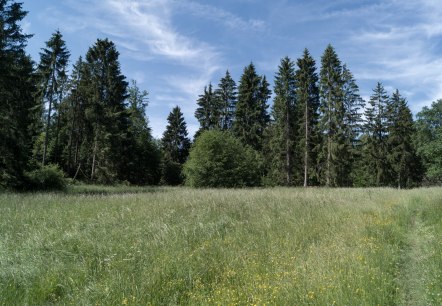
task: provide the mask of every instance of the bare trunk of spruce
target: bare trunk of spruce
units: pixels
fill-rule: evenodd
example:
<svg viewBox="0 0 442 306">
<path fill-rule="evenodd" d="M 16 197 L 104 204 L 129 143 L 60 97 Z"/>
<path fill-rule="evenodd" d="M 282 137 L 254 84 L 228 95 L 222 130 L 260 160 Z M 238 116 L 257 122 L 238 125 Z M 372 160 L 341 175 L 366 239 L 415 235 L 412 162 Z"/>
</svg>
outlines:
<svg viewBox="0 0 442 306">
<path fill-rule="evenodd" d="M 401 178 L 401 172 L 399 169 L 398 178 L 398 189 L 401 189 L 401 182 L 400 184 Z"/>
<path fill-rule="evenodd" d="M 60 115 L 61 117 L 59 106 L 58 108 L 57 124 L 56 133 L 55 147 L 56 151 L 55 162 L 59 163 L 59 153 L 58 149 L 59 139 L 59 135 L 61 127 L 60 120 Z M 60 91 L 58 99 L 58 107 L 62 101 L 63 97 L 63 86 L 62 84 Z M 55 109 L 55 106 L 54 107 Z"/>
<path fill-rule="evenodd" d="M 47 150 L 48 142 L 48 137 L 49 133 L 50 123 L 52 108 L 52 102 L 53 98 L 52 95 L 52 91 L 49 98 L 49 104 L 47 118 L 45 133 L 44 145 L 43 150 L 42 164 L 45 165 L 46 161 Z"/>
<path fill-rule="evenodd" d="M 73 111 L 72 122 L 69 134 L 68 147 L 68 154 L 69 168 L 69 172 L 72 172 L 74 163 L 73 164 L 72 157 L 73 138 L 74 133 L 76 117 L 76 106 L 73 105 L 73 101 L 70 108 L 74 110 Z"/>
<path fill-rule="evenodd" d="M 292 180 L 291 173 L 291 159 L 290 152 L 291 154 L 290 145 L 290 138 L 291 134 L 290 127 L 290 112 L 289 103 L 287 103 L 286 108 L 286 176 L 287 182 L 286 182 L 288 186 L 290 185 Z"/>
<path fill-rule="evenodd" d="M 96 165 L 97 145 L 98 147 L 98 136 L 97 134 L 98 132 L 95 133 L 94 141 L 93 156 L 92 161 L 91 176 L 91 180 L 95 179 L 94 178 Z"/>
<path fill-rule="evenodd" d="M 330 185 L 331 180 L 330 176 L 331 164 L 331 137 L 332 133 L 331 128 L 331 106 L 330 108 L 331 98 L 329 94 L 328 109 L 328 122 L 327 145 L 327 161 L 326 186 L 329 187 Z"/>
<path fill-rule="evenodd" d="M 309 134 L 308 133 L 308 104 L 306 100 L 305 103 L 305 142 L 304 161 L 304 187 L 307 187 L 308 185 L 308 138 Z"/>
</svg>

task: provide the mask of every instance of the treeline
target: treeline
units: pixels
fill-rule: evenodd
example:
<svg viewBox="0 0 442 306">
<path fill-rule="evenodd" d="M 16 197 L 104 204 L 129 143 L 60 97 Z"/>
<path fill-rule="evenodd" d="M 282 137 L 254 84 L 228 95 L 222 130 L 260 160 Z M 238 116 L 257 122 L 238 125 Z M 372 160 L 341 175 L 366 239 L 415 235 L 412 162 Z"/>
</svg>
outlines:
<svg viewBox="0 0 442 306">
<path fill-rule="evenodd" d="M 229 131 L 244 144 L 255 150 L 262 159 L 262 175 L 264 184 L 295 186 L 395 186 L 400 188 L 416 186 L 421 183 L 424 173 L 424 169 L 413 139 L 417 134 L 410 109 L 398 90 L 389 96 L 381 83 L 377 84 L 367 104 L 361 97 L 355 79 L 346 65 L 342 64 L 333 47 L 329 45 L 322 55 L 320 69 L 318 75 L 315 61 L 306 49 L 301 57 L 295 62 L 287 57 L 282 59 L 275 76 L 273 105 L 269 113 L 267 102 L 271 94 L 266 78 L 258 75 L 252 63 L 245 68 L 237 89 L 228 72 L 214 91 L 210 83 L 198 100 L 198 108 L 195 114 L 201 125 L 198 134 L 205 130 L 221 129 Z M 258 159 L 255 167 L 259 167 Z M 227 91 L 226 84 L 230 84 Z"/>
<path fill-rule="evenodd" d="M 19 23 L 26 15 L 19 2 L 0 0 L 0 109 L 0 187 L 20 189 L 44 188 L 57 182 L 57 177 L 65 175 L 75 180 L 102 183 L 126 182 L 130 184 L 189 184 L 195 186 L 247 186 L 270 185 L 305 186 L 391 186 L 402 188 L 440 183 L 442 176 L 442 101 L 436 102 L 419 113 L 415 122 L 405 99 L 398 90 L 388 95 L 381 83 L 376 84 L 369 101 L 363 101 L 352 73 L 340 60 L 330 44 L 323 53 L 318 74 L 315 61 L 306 49 L 296 62 L 287 57 L 283 58 L 275 75 L 272 107 L 268 109 L 272 91 L 265 76 L 258 74 L 252 62 L 246 66 L 237 85 L 228 71 L 215 88 L 209 83 L 198 98 L 195 116 L 201 124 L 192 145 L 180 107 L 175 107 L 167 117 L 168 124 L 162 138 L 158 141 L 152 137 L 146 113 L 148 94 L 133 81 L 129 84 L 120 69 L 119 54 L 114 43 L 107 39 L 98 39 L 85 55 L 77 60 L 69 74 L 70 53 L 60 32 L 56 31 L 46 43 L 37 64 L 25 53 L 26 42 L 32 36 L 23 33 Z"/>
</svg>

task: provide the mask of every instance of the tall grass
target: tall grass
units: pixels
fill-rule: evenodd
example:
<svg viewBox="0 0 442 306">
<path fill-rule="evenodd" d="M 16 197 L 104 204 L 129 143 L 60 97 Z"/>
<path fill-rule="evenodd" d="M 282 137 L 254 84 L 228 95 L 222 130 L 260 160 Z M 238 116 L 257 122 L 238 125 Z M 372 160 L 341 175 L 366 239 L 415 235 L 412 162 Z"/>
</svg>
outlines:
<svg viewBox="0 0 442 306">
<path fill-rule="evenodd" d="M 100 191 L 100 187 L 78 187 L 69 193 L 38 194 L 0 194 L 0 304 L 45 304 L 49 303 L 106 305 L 137 304 L 287 304 L 310 305 L 377 305 L 418 303 L 442 305 L 442 199 L 442 188 L 401 191 L 386 189 L 291 189 L 286 188 L 237 190 L 170 188 L 150 189 L 110 188 Z"/>
</svg>

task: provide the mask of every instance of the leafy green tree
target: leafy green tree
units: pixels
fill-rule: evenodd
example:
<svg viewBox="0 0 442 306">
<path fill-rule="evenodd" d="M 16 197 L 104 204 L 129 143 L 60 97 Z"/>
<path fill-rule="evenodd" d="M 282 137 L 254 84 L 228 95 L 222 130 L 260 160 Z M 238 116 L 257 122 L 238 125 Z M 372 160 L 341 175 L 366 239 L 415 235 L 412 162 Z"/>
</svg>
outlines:
<svg viewBox="0 0 442 306">
<path fill-rule="evenodd" d="M 210 130 L 202 133 L 196 140 L 190 151 L 189 157 L 187 161 L 184 165 L 184 172 L 186 179 L 186 184 L 195 187 L 237 187 L 256 186 L 260 184 L 261 175 L 260 164 L 261 164 L 258 153 L 248 146 L 246 146 L 229 132 L 217 130 Z"/>
<path fill-rule="evenodd" d="M 265 77 L 257 75 L 254 64 L 252 63 L 245 68 L 239 84 L 238 95 L 238 99 L 235 116 L 235 121 L 233 127 L 234 135 L 238 138 L 245 144 L 249 145 L 253 148 L 258 151 L 262 149 L 264 132 L 270 120 L 267 110 L 268 107 L 267 102 L 270 97 L 271 92 Z"/>
<path fill-rule="evenodd" d="M 363 160 L 364 158 L 365 171 L 367 178 L 365 181 L 371 186 L 383 186 L 388 185 L 388 179 L 389 165 L 387 161 L 387 144 L 388 128 L 387 124 L 388 120 L 388 111 L 389 98 L 382 84 L 378 82 L 376 86 L 365 110 L 365 118 L 364 133 L 366 134 L 364 146 L 365 146 Z"/>
<path fill-rule="evenodd" d="M 236 106 L 237 100 L 237 89 L 235 81 L 231 77 L 229 72 L 227 69 L 225 76 L 221 79 L 217 89 L 215 91 L 215 95 L 219 105 L 220 113 L 220 121 L 219 125 L 222 130 L 228 130 L 232 128 L 235 115 Z"/>
<path fill-rule="evenodd" d="M 38 66 L 38 74 L 40 78 L 40 89 L 42 98 L 43 108 L 47 103 L 45 131 L 42 159 L 42 164 L 45 165 L 47 158 L 47 153 L 49 137 L 51 126 L 52 112 L 55 111 L 56 122 L 55 133 L 55 150 L 58 150 L 58 139 L 60 127 L 59 116 L 57 115 L 58 107 L 62 100 L 67 78 L 66 72 L 70 54 L 62 37 L 62 34 L 57 30 L 46 43 L 46 48 L 43 48 L 40 54 L 40 62 Z M 57 161 L 57 157 L 55 157 L 55 161 Z"/>
<path fill-rule="evenodd" d="M 20 24 L 27 14 L 22 8 L 22 4 L 14 1 L 0 0 L 0 127 L 0 187 L 20 188 L 24 183 L 24 171 L 28 169 L 30 160 L 30 154 L 36 135 L 35 131 L 39 128 L 40 110 L 36 104 L 34 98 L 36 91 L 33 64 L 32 60 L 26 54 L 25 49 L 27 41 L 31 36 L 23 33 Z"/>
<path fill-rule="evenodd" d="M 168 124 L 162 138 L 163 158 L 163 170 L 162 179 L 165 184 L 176 185 L 181 184 L 183 180 L 182 170 L 182 166 L 187 159 L 190 148 L 190 140 L 188 137 L 187 127 L 182 113 L 180 108 L 177 105 L 171 112 L 167 118 Z"/>
<path fill-rule="evenodd" d="M 318 129 L 319 107 L 319 98 L 318 77 L 316 71 L 316 64 L 314 60 L 307 49 L 305 49 L 302 58 L 297 59 L 297 64 L 298 68 L 295 75 L 297 84 L 296 88 L 297 108 L 297 123 L 296 128 L 299 132 L 299 137 L 296 142 L 297 154 L 302 158 L 303 184 L 305 188 L 310 184 L 316 183 L 315 178 L 316 177 L 317 151 L 315 150 L 319 141 Z"/>
<path fill-rule="evenodd" d="M 293 185 L 294 157 L 295 127 L 296 119 L 295 115 L 296 105 L 296 84 L 294 63 L 288 56 L 281 60 L 275 79 L 275 84 L 274 89 L 275 95 L 272 110 L 272 116 L 274 120 L 272 138 L 271 144 L 273 161 L 270 172 L 274 174 L 276 181 L 281 184 L 289 185 Z"/>
<path fill-rule="evenodd" d="M 419 178 L 420 169 L 417 168 L 420 164 L 417 158 L 413 143 L 413 137 L 415 130 L 411 111 L 408 107 L 405 99 L 400 94 L 398 90 L 395 91 L 391 98 L 388 107 L 388 124 L 387 128 L 388 132 L 387 144 L 388 148 L 387 159 L 391 166 L 392 172 L 392 180 L 399 189 L 412 186 L 416 183 L 414 178 Z"/>
<path fill-rule="evenodd" d="M 345 143 L 345 112 L 343 86 L 342 69 L 341 63 L 333 47 L 329 44 L 321 58 L 320 85 L 320 132 L 323 138 L 320 155 L 321 166 L 324 184 L 327 186 L 340 186 L 344 185 L 346 166 L 347 147 Z"/>
<path fill-rule="evenodd" d="M 431 107 L 426 106 L 417 114 L 416 127 L 417 130 L 415 140 L 418 155 L 422 160 L 423 165 L 425 172 L 425 179 L 428 184 L 442 184 L 442 99 L 432 103 Z"/>
</svg>

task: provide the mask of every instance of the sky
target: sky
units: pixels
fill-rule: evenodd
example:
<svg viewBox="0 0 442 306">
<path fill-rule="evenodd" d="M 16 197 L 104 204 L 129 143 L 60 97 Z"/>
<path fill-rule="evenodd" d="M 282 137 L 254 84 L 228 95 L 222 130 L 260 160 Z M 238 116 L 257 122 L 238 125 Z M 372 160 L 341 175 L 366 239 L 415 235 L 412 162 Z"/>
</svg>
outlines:
<svg viewBox="0 0 442 306">
<path fill-rule="evenodd" d="M 24 9 L 29 12 L 22 24 L 25 33 L 35 34 L 28 42 L 27 51 L 37 63 L 41 49 L 57 29 L 61 32 L 71 53 L 71 64 L 84 55 L 97 39 L 109 38 L 115 43 L 120 54 L 121 71 L 129 80 L 136 80 L 140 89 L 149 91 L 149 104 L 146 111 L 154 137 L 160 138 L 165 129 L 169 112 L 177 105 L 182 109 L 191 137 L 199 126 L 194 114 L 198 97 L 209 83 L 217 85 L 228 69 L 237 84 L 244 69 L 251 61 L 255 64 L 258 74 L 265 75 L 273 87 L 273 80 L 281 58 L 288 56 L 294 61 L 301 56 L 304 49 L 308 48 L 315 60 L 319 72 L 321 55 L 328 44 L 332 44 L 342 63 L 346 63 L 356 79 L 362 96 L 368 100 L 377 82 L 381 82 L 390 94 L 398 88 L 414 113 L 442 96 L 442 0 L 271 0 L 224 0 L 220 1 L 184 0 L 22 0 Z"/>
</svg>

